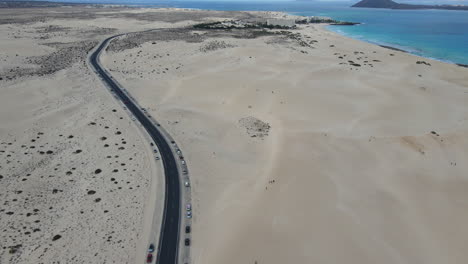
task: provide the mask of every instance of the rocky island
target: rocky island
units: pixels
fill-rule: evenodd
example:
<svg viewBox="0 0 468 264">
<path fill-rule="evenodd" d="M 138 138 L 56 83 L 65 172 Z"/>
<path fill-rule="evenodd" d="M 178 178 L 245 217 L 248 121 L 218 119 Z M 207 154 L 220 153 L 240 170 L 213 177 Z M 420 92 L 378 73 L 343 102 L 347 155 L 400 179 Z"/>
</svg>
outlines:
<svg viewBox="0 0 468 264">
<path fill-rule="evenodd" d="M 395 2 L 391 0 L 363 0 L 351 6 L 354 7 L 377 8 L 401 9 L 411 10 L 412 9 L 435 9 L 456 10 L 468 10 L 468 6 L 464 5 L 427 5 L 407 4 L 403 4 Z"/>
</svg>

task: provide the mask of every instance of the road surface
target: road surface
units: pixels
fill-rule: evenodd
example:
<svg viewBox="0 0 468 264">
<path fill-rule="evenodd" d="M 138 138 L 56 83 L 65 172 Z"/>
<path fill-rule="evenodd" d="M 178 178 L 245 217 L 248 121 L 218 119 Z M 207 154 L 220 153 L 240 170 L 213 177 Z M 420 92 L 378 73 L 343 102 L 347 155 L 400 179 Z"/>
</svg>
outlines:
<svg viewBox="0 0 468 264">
<path fill-rule="evenodd" d="M 159 150 L 165 173 L 165 202 L 159 242 L 155 258 L 157 263 L 172 264 L 178 263 L 178 253 L 180 222 L 180 200 L 181 191 L 180 178 L 177 161 L 178 161 L 171 148 L 171 143 L 166 140 L 163 133 L 159 129 L 158 125 L 154 124 L 144 111 L 125 93 L 121 87 L 100 64 L 99 59 L 100 53 L 112 39 L 123 35 L 123 34 L 110 37 L 103 41 L 95 51 L 89 56 L 90 64 L 101 79 L 122 102 L 141 124 L 153 140 Z"/>
</svg>

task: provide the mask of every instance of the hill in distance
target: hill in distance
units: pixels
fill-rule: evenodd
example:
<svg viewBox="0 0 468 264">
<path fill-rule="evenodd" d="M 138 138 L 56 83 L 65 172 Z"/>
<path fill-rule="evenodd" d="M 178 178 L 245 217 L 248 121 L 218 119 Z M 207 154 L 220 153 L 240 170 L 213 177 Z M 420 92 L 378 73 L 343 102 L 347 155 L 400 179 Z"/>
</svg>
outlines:
<svg viewBox="0 0 468 264">
<path fill-rule="evenodd" d="M 391 0 L 363 0 L 351 6 L 354 7 L 377 8 L 401 9 L 436 9 L 459 10 L 464 10 L 468 11 L 468 6 L 462 5 L 424 5 L 406 4 L 402 4 L 395 2 Z"/>
</svg>

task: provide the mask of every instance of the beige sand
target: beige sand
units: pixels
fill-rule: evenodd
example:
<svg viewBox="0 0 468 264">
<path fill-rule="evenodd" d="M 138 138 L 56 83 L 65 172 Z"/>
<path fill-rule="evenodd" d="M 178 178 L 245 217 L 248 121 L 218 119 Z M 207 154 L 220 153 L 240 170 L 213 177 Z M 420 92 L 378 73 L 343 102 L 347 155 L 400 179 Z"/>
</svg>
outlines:
<svg viewBox="0 0 468 264">
<path fill-rule="evenodd" d="M 218 36 L 187 43 L 182 35 L 202 36 L 211 34 L 202 30 L 182 33 L 176 40 L 149 40 L 134 48 L 110 51 L 104 55 L 103 62 L 136 99 L 153 114 L 180 144 L 190 169 L 194 210 L 191 263 L 465 263 L 468 231 L 463 225 L 468 221 L 465 163 L 468 148 L 467 122 L 468 84 L 467 69 L 410 55 L 342 37 L 317 26 L 309 26 L 293 31 L 301 35 L 277 35 L 249 39 Z M 159 167 L 154 163 L 144 135 L 86 67 L 80 48 L 72 50 L 79 57 L 69 63 L 59 60 L 65 69 L 42 76 L 29 76 L 30 70 L 15 71 L 20 78 L 0 81 L 0 156 L 0 197 L 1 263 L 105 263 L 142 263 L 154 212 L 159 210 L 156 190 L 162 175 Z M 74 47 L 93 46 L 79 41 L 97 41 L 116 33 L 157 28 L 179 27 L 202 20 L 247 15 L 177 10 L 126 10 L 102 9 L 77 14 L 40 20 L 45 14 L 35 10 L 23 11 L 17 19 L 35 17 L 32 23 L 0 24 L 0 71 L 4 77 L 13 67 L 28 68 L 28 56 L 50 54 L 62 47 L 45 43 L 64 42 Z M 255 13 L 264 16 L 280 16 L 275 13 Z M 54 69 L 53 63 L 43 63 L 47 69 Z M 52 150 L 54 154 L 39 154 L 43 150 Z M 415 64 L 422 60 L 432 65 Z M 63 237 L 52 242 L 57 233 Z M 50 25 L 70 28 L 46 28 Z"/>
<path fill-rule="evenodd" d="M 142 263 L 151 234 L 142 230 L 151 230 L 153 222 L 153 214 L 160 215 L 162 204 L 162 169 L 155 161 L 147 139 L 123 109 L 88 68 L 85 62 L 88 50 L 106 36 L 133 29 L 144 29 L 155 22 L 114 18 L 104 23 L 98 19 L 81 19 L 69 14 L 74 10 L 60 9 L 0 9 L 0 18 L 5 19 L 12 15 L 14 23 L 0 25 L 0 155 L 0 227 L 1 231 L 0 263 Z M 43 20 L 45 12 L 53 13 L 64 18 Z M 86 10 L 88 15 L 104 10 Z M 29 64 L 30 59 L 39 62 L 38 66 Z M 24 23 L 19 20 L 23 17 L 33 22 Z M 102 24 L 119 28 L 102 28 Z M 113 15 L 119 15 L 121 10 L 116 10 Z M 161 224 L 158 217 L 156 228 Z M 34 22 L 36 14 L 40 21 Z"/>
<path fill-rule="evenodd" d="M 468 76 L 467 69 L 398 52 L 336 35 L 319 26 L 307 26 L 297 31 L 307 43 L 316 40 L 311 47 L 304 47 L 289 38 L 266 37 L 251 39 L 220 38 L 230 47 L 206 53 L 199 51 L 213 39 L 209 38 L 202 43 L 170 42 L 145 43 L 140 47 L 107 54 L 106 64 L 142 105 L 149 108 L 178 141 L 185 153 L 192 174 L 194 209 L 192 263 L 464 263 L 468 257 L 465 249 L 468 235 L 466 203 L 467 165 L 463 162 L 467 157 Z M 254 117 L 262 122 L 252 122 L 246 117 Z M 348 65 L 347 61 L 358 63 L 360 67 Z M 422 60 L 432 65 L 415 64 Z"/>
<path fill-rule="evenodd" d="M 163 176 L 160 162 L 156 162 L 148 140 L 139 128 L 88 68 L 86 60 L 89 51 L 106 37 L 120 33 L 158 28 L 182 27 L 204 19 L 230 17 L 245 17 L 250 15 L 244 13 L 195 11 L 174 9 L 143 9 L 75 7 L 71 8 L 42 8 L 0 9 L 0 231 L 0 263 L 143 263 L 149 243 L 158 241 L 163 202 Z"/>
</svg>

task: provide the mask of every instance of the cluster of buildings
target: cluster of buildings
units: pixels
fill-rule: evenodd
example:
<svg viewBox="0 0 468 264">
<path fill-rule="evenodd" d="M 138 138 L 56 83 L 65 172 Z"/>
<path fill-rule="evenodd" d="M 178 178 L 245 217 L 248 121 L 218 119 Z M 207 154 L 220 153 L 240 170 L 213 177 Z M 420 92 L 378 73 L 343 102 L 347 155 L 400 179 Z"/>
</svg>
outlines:
<svg viewBox="0 0 468 264">
<path fill-rule="evenodd" d="M 326 17 L 312 16 L 312 17 L 290 18 L 275 18 L 267 19 L 267 26 L 280 27 L 291 28 L 296 26 L 296 24 L 300 24 L 319 23 L 335 23 L 336 21 L 328 17 Z"/>
</svg>

